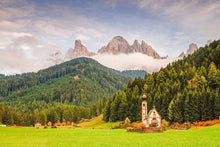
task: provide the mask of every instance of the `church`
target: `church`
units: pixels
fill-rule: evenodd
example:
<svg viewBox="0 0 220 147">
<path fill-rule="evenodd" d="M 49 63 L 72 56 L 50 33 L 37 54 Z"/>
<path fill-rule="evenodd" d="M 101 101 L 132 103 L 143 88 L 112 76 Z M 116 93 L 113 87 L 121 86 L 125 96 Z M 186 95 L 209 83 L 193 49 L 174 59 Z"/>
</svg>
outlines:
<svg viewBox="0 0 220 147">
<path fill-rule="evenodd" d="M 155 105 L 153 109 L 149 111 L 149 112 L 148 114 L 147 107 L 146 95 L 143 95 L 142 98 L 142 122 L 146 124 L 146 127 L 149 127 L 151 125 L 158 127 L 161 127 L 161 117 L 157 111 L 155 107 Z"/>
</svg>

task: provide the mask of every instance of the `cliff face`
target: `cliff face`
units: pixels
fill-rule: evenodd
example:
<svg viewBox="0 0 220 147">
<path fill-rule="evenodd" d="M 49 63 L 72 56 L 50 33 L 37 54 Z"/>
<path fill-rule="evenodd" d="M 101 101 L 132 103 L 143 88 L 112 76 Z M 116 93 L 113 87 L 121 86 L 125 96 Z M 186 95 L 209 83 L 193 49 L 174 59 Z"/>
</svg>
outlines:
<svg viewBox="0 0 220 147">
<path fill-rule="evenodd" d="M 134 53 L 136 52 L 145 54 L 149 56 L 151 56 L 155 58 L 161 58 L 157 52 L 149 45 L 144 41 L 141 42 L 141 45 L 136 39 L 134 42 L 131 46 L 128 43 L 122 36 L 116 36 L 108 43 L 107 47 L 103 46 L 102 48 L 98 50 L 98 53 L 102 54 L 103 53 L 110 53 L 115 54 L 126 53 L 126 54 L 130 53 Z"/>
<path fill-rule="evenodd" d="M 192 54 L 196 51 L 198 50 L 197 44 L 193 43 L 192 42 L 189 46 L 189 50 L 188 48 L 186 54 L 183 52 L 178 56 L 181 57 L 187 56 Z"/>
<path fill-rule="evenodd" d="M 110 41 L 106 47 L 102 47 L 102 48 L 98 50 L 98 53 L 110 53 L 115 54 L 124 53 L 128 53 L 129 49 L 129 47 L 130 47 L 128 43 L 124 38 L 120 36 L 117 36 L 115 37 Z"/>
<path fill-rule="evenodd" d="M 75 42 L 75 46 L 73 50 L 72 48 L 68 49 L 68 50 L 65 56 L 65 59 L 63 60 L 67 61 L 78 57 L 85 56 L 89 57 L 90 56 L 95 55 L 95 53 L 89 52 L 85 46 L 83 45 L 82 44 L 80 40 L 76 40 Z"/>
</svg>

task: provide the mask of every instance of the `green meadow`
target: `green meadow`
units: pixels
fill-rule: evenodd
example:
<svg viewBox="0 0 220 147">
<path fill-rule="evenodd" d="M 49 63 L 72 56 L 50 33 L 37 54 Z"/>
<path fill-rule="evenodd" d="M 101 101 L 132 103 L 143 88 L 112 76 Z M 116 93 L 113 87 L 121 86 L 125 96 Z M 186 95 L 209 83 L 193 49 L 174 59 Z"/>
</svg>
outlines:
<svg viewBox="0 0 220 147">
<path fill-rule="evenodd" d="M 34 146 L 84 146 L 127 146 L 185 146 L 193 146 L 191 147 L 200 146 L 220 146 L 220 125 L 216 126 L 209 127 L 193 130 L 188 130 L 168 131 L 161 133 L 129 133 L 124 129 L 114 129 L 116 130 L 108 129 L 89 129 L 75 128 L 75 129 L 71 127 L 51 129 L 51 128 L 46 129 L 26 128 L 0 127 L 0 147 L 9 146 L 23 146 L 21 147 L 29 146 L 27 147 Z"/>
</svg>

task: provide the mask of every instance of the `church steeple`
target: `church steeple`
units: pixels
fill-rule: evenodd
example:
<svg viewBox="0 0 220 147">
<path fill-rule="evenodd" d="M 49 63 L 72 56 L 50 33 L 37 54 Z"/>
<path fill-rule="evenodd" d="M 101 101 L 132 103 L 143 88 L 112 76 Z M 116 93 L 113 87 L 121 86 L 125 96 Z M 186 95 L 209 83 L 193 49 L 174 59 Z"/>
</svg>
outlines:
<svg viewBox="0 0 220 147">
<path fill-rule="evenodd" d="M 147 106 L 146 95 L 143 95 L 142 98 L 142 122 L 146 123 L 146 120 L 145 119 L 147 115 Z"/>
</svg>

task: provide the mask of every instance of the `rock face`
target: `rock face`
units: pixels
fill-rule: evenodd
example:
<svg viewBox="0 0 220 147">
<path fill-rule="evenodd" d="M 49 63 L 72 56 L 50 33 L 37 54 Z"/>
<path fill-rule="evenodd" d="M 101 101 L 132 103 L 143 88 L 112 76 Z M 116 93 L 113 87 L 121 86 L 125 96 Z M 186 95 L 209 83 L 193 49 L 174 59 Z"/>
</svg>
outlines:
<svg viewBox="0 0 220 147">
<path fill-rule="evenodd" d="M 130 47 L 128 43 L 124 38 L 120 36 L 118 36 L 114 37 L 108 44 L 107 47 L 103 47 L 97 51 L 99 52 L 97 53 L 110 53 L 115 54 L 124 53 L 128 53 L 129 49 L 129 47 Z"/>
<path fill-rule="evenodd" d="M 208 40 L 207 43 L 208 47 L 210 44 L 210 43 L 214 42 L 212 40 Z"/>
<path fill-rule="evenodd" d="M 73 50 L 72 48 L 68 49 L 68 50 L 65 56 L 65 59 L 63 60 L 67 61 L 78 57 L 85 56 L 89 57 L 90 56 L 95 55 L 95 53 L 89 52 L 85 46 L 83 45 L 82 44 L 80 40 L 76 40 L 75 42 L 75 46 Z"/>
<path fill-rule="evenodd" d="M 182 57 L 186 56 L 184 52 L 183 52 L 177 57 Z"/>
<path fill-rule="evenodd" d="M 192 54 L 196 51 L 198 50 L 197 44 L 193 43 L 192 42 L 189 46 L 189 50 L 188 48 L 186 54 L 183 52 L 178 56 L 181 57 L 187 56 Z"/>
<path fill-rule="evenodd" d="M 196 44 L 192 43 L 189 45 L 189 49 L 187 51 L 187 55 L 191 55 L 192 54 L 197 50 L 198 50 L 198 48 Z"/>
<path fill-rule="evenodd" d="M 145 54 L 149 56 L 151 56 L 155 58 L 161 58 L 157 52 L 149 45 L 146 42 L 142 41 L 141 44 L 136 40 L 134 41 L 133 45 L 130 46 L 126 40 L 122 37 L 120 36 L 116 36 L 108 43 L 107 47 L 103 46 L 102 48 L 98 50 L 98 53 L 102 54 L 103 53 L 111 53 L 116 55 L 117 54 L 124 53 L 128 54 L 130 53 L 134 53 L 136 52 Z"/>
<path fill-rule="evenodd" d="M 157 59 L 161 58 L 157 52 L 149 45 L 144 41 L 142 41 L 141 45 L 143 53 L 149 56 L 151 56 L 155 58 L 159 58 Z"/>
</svg>

